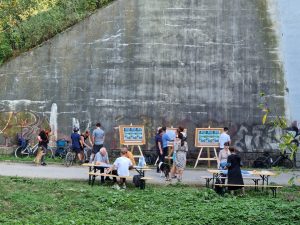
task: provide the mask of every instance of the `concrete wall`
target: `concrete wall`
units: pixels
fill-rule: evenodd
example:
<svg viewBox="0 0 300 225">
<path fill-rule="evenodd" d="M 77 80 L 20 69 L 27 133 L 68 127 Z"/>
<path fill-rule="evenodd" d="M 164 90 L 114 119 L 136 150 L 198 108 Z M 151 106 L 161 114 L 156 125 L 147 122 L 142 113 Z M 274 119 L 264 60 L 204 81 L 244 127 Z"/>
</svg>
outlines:
<svg viewBox="0 0 300 225">
<path fill-rule="evenodd" d="M 119 146 L 117 125 L 131 124 L 145 124 L 147 137 L 147 149 L 153 147 L 153 137 L 157 126 L 164 125 L 176 127 L 180 125 L 188 128 L 189 144 L 194 147 L 194 128 L 199 127 L 218 127 L 229 126 L 237 147 L 243 151 L 252 151 L 259 149 L 274 147 L 276 130 L 269 130 L 261 125 L 261 112 L 258 107 L 260 91 L 266 92 L 269 103 L 275 105 L 279 113 L 284 113 L 284 79 L 281 64 L 277 56 L 277 42 L 267 10 L 266 0 L 120 0 L 100 10 L 85 20 L 29 52 L 8 62 L 0 68 L 0 129 L 11 129 L 6 126 L 9 111 L 15 113 L 29 110 L 40 119 L 45 118 L 49 120 L 52 103 L 57 103 L 58 137 L 68 136 L 71 131 L 73 118 L 79 121 L 80 129 L 86 129 L 97 121 L 101 122 L 106 132 L 106 145 L 112 148 Z"/>
</svg>

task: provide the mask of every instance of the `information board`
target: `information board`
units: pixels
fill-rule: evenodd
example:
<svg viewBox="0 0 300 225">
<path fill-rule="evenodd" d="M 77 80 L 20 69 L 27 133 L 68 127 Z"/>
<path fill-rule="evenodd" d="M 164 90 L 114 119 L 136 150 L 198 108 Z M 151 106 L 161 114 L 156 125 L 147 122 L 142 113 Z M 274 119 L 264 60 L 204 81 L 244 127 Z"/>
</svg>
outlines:
<svg viewBox="0 0 300 225">
<path fill-rule="evenodd" d="M 145 137 L 144 126 L 140 125 L 121 125 L 119 126 L 120 144 L 123 145 L 143 145 L 147 142 L 145 142 Z"/>
<path fill-rule="evenodd" d="M 198 147 L 219 147 L 219 138 L 223 130 L 223 128 L 196 128 L 195 133 L 195 146 Z"/>
</svg>

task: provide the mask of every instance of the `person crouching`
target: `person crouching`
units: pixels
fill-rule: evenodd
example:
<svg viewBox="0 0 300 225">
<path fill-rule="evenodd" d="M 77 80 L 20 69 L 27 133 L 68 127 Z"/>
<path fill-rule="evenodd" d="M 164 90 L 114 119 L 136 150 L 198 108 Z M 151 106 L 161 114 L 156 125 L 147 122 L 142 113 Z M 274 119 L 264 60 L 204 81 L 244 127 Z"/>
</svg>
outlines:
<svg viewBox="0 0 300 225">
<path fill-rule="evenodd" d="M 129 169 L 133 169 L 132 162 L 126 157 L 128 150 L 125 146 L 121 150 L 121 156 L 117 158 L 113 164 L 113 166 L 109 168 L 106 172 L 107 173 L 113 172 L 111 173 L 114 175 L 120 176 L 125 178 L 121 178 L 120 179 L 120 184 L 123 189 L 126 189 L 126 179 L 125 177 L 128 177 L 129 175 Z M 115 183 L 112 187 L 118 190 L 120 189 L 120 186 L 117 184 L 116 179 L 114 179 Z"/>
</svg>

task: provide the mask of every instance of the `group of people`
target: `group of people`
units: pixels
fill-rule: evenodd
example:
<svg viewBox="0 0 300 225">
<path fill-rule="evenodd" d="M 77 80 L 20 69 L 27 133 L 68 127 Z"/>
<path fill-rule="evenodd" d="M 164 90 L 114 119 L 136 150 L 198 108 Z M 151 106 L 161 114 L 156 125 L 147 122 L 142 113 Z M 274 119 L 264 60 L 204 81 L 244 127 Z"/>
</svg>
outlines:
<svg viewBox="0 0 300 225">
<path fill-rule="evenodd" d="M 188 150 L 187 137 L 183 127 L 179 126 L 175 132 L 175 136 L 171 135 L 167 131 L 166 127 L 159 127 L 155 139 L 155 143 L 159 161 L 157 164 L 165 163 L 165 159 L 169 152 L 169 146 L 173 147 L 172 159 L 173 163 L 170 172 L 172 180 L 177 178 L 178 182 L 182 181 L 183 173 L 186 166 L 186 157 Z M 91 136 L 89 131 L 79 134 L 79 129 L 75 126 L 71 135 L 72 145 L 72 150 L 77 153 L 77 156 L 80 163 L 83 163 L 84 159 L 84 148 L 91 149 L 90 159 L 85 159 L 96 165 L 110 164 L 107 150 L 103 145 L 105 138 L 105 133 L 101 128 L 101 124 L 98 122 Z M 230 147 L 231 141 L 230 137 L 228 134 L 228 128 L 224 126 L 223 133 L 220 135 L 219 142 L 218 169 L 223 170 L 228 169 L 228 184 L 237 184 L 244 185 L 240 167 L 242 166 L 241 158 L 236 153 L 234 148 Z M 107 172 L 111 172 L 116 175 L 121 176 L 129 176 L 129 169 L 136 165 L 132 152 L 128 151 L 127 147 L 123 147 L 121 150 L 121 155 L 113 164 L 113 166 L 106 171 L 102 167 L 100 170 L 101 173 Z M 50 131 L 45 130 L 41 130 L 38 136 L 39 146 L 42 152 L 41 165 L 45 166 L 45 155 L 47 151 L 49 141 Z M 228 189 L 232 191 L 243 187 L 241 186 L 229 186 Z M 126 188 L 125 183 L 126 179 L 121 179 L 121 187 Z M 115 186 L 121 188 L 116 183 L 116 179 L 114 177 Z M 161 173 L 159 166 L 157 166 L 157 172 Z M 101 182 L 103 183 L 105 178 L 102 175 Z M 110 179 L 108 176 L 106 179 Z"/>
<path fill-rule="evenodd" d="M 169 154 L 168 152 L 170 143 L 172 146 L 173 144 L 173 154 L 172 158 L 173 160 L 173 164 L 171 170 L 171 178 L 177 178 L 178 182 L 182 181 L 183 172 L 185 168 L 186 164 L 186 155 L 188 150 L 187 137 L 186 133 L 184 132 L 184 128 L 180 126 L 181 127 L 178 127 L 175 133 L 175 137 L 172 137 L 169 133 L 168 135 L 166 127 L 159 127 L 157 133 L 155 137 L 155 141 L 159 162 L 157 168 L 158 173 L 162 172 L 159 167 L 160 164 L 165 162 L 165 157 Z M 165 179 L 170 180 L 168 177 Z"/>
<path fill-rule="evenodd" d="M 228 134 L 228 128 L 224 126 L 223 132 L 220 136 L 219 141 L 219 146 L 220 150 L 218 158 L 218 169 L 223 170 L 224 170 L 228 169 L 227 178 L 228 179 L 227 183 L 230 184 L 235 185 L 233 184 L 242 185 L 244 184 L 242 175 L 241 170 L 242 162 L 240 157 L 236 152 L 235 148 L 234 147 L 230 147 L 231 141 L 230 137 Z M 243 186 L 228 186 L 228 190 L 232 192 L 238 189 L 242 189 L 243 194 L 244 194 L 244 190 Z"/>
</svg>

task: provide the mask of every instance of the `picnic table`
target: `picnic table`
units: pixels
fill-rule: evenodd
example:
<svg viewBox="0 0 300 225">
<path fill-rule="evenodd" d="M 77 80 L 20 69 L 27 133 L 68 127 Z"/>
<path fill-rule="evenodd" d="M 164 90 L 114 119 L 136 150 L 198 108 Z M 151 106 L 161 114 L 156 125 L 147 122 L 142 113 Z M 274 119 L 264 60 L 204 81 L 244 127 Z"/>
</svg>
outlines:
<svg viewBox="0 0 300 225">
<path fill-rule="evenodd" d="M 266 182 L 266 185 L 269 185 L 269 177 L 276 175 L 273 172 L 264 170 L 260 171 L 252 170 L 254 171 L 241 170 L 243 178 L 252 179 L 254 182 L 256 187 L 257 185 L 258 187 L 258 181 L 259 181 L 261 177 L 263 186 Z M 211 179 L 212 181 L 212 187 L 213 187 L 215 183 L 215 179 L 219 178 L 223 178 L 221 176 L 222 174 L 227 175 L 228 171 L 229 170 L 214 170 L 208 169 L 207 171 L 213 175 Z M 259 176 L 260 178 L 252 177 L 254 176 Z M 207 180 L 208 186 L 210 181 L 208 181 Z"/>
<path fill-rule="evenodd" d="M 97 171 L 103 168 L 108 168 L 112 167 L 112 164 L 103 164 L 105 163 L 98 165 L 93 164 L 95 163 L 85 163 L 81 165 L 89 168 L 89 178 L 88 182 L 89 184 L 93 184 L 94 183 Z M 147 179 L 151 179 L 145 177 L 145 173 L 146 171 L 150 171 L 151 169 L 146 166 L 144 167 L 137 166 L 133 166 L 133 167 L 135 170 L 141 177 L 142 182 L 141 189 L 144 189 L 145 187 L 145 180 Z"/>
<path fill-rule="evenodd" d="M 96 165 L 93 163 L 85 163 L 83 164 L 82 165 L 82 166 L 89 167 L 89 177 L 88 182 L 89 186 L 92 182 L 92 179 L 94 182 L 95 178 L 95 175 L 91 175 L 90 173 L 92 172 L 96 173 L 97 171 L 102 169 L 102 168 L 106 169 L 104 168 L 109 168 L 113 165 L 111 164 L 104 164 L 104 163 L 100 165 Z"/>
</svg>

